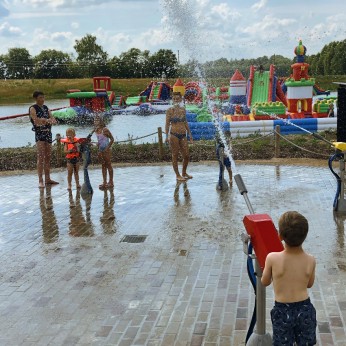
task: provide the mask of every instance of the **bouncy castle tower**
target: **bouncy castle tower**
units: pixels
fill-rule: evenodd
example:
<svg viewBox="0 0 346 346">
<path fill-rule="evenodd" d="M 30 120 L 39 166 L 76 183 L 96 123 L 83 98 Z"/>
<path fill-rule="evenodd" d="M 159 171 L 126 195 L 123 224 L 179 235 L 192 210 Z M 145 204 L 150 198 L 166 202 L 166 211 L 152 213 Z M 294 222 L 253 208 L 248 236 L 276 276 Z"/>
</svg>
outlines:
<svg viewBox="0 0 346 346">
<path fill-rule="evenodd" d="M 230 103 L 233 104 L 246 104 L 246 80 L 242 74 L 237 68 L 236 70 L 231 78 L 230 83 Z"/>
<path fill-rule="evenodd" d="M 240 108 L 242 114 L 249 114 L 250 111 L 246 104 L 246 89 L 247 85 L 246 80 L 242 73 L 237 69 L 236 69 L 233 75 L 230 80 L 230 98 L 229 100 L 230 104 L 230 108 L 228 112 L 231 114 L 236 114 L 238 109 Z"/>
<path fill-rule="evenodd" d="M 312 115 L 312 109 L 313 87 L 315 83 L 315 79 L 309 77 L 308 72 L 309 65 L 303 61 L 305 60 L 306 48 L 302 43 L 301 39 L 298 45 L 295 49 L 294 52 L 296 56 L 296 63 L 291 65 L 292 70 L 292 75 L 284 82 L 287 87 L 287 93 L 288 111 L 292 118 L 300 118 Z"/>
</svg>

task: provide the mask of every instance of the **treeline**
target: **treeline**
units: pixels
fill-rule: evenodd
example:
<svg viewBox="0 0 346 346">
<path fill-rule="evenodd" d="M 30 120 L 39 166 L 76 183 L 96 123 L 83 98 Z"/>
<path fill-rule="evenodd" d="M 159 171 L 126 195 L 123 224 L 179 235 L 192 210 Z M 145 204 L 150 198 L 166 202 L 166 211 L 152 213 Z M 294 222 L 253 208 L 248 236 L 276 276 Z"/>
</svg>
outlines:
<svg viewBox="0 0 346 346">
<path fill-rule="evenodd" d="M 198 77 L 197 70 L 203 71 L 205 78 L 227 78 L 232 75 L 235 69 L 239 69 L 245 77 L 248 77 L 250 65 L 263 66 L 267 71 L 272 63 L 276 66 L 276 75 L 281 76 L 288 76 L 291 72 L 291 64 L 295 62 L 294 58 L 290 59 L 279 55 L 265 56 L 254 59 L 230 59 L 223 58 L 213 61 L 209 61 L 199 65 L 197 61 L 191 60 L 184 64 L 180 64 L 177 57 L 173 51 L 168 49 L 162 49 L 152 54 L 147 50 L 142 51 L 136 48 L 132 48 L 118 56 L 110 57 L 96 41 L 96 37 L 89 34 L 79 40 L 75 40 L 74 48 L 77 56 L 52 49 L 43 50 L 36 56 L 32 57 L 26 48 L 10 48 L 7 54 L 0 55 L 0 79 L 60 79 L 89 78 L 99 75 L 106 75 L 116 79 L 135 78 L 194 78 Z M 321 52 L 315 55 L 306 56 L 306 60 L 310 65 L 310 75 L 346 75 L 346 40 L 332 42 L 324 46 Z"/>
</svg>

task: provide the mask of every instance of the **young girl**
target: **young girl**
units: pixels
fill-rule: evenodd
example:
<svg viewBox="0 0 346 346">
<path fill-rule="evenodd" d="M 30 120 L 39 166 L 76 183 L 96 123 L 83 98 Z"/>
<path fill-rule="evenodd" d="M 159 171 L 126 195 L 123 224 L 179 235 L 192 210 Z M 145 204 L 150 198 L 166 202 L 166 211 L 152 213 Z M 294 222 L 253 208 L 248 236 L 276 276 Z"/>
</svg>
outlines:
<svg viewBox="0 0 346 346">
<path fill-rule="evenodd" d="M 64 147 L 64 151 L 66 154 L 68 175 L 67 179 L 68 185 L 67 189 L 71 191 L 72 185 L 72 176 L 74 173 L 75 181 L 77 189 L 81 188 L 79 181 L 79 164 L 81 156 L 79 149 L 78 137 L 76 139 L 76 134 L 74 128 L 68 128 L 66 131 L 66 141 Z"/>
<path fill-rule="evenodd" d="M 105 125 L 103 118 L 100 116 L 96 116 L 94 122 L 94 127 L 98 142 L 98 149 L 99 147 L 98 157 L 100 161 L 102 166 L 102 170 L 103 182 L 99 187 L 100 189 L 109 188 L 114 188 L 113 175 L 113 169 L 111 163 L 111 147 L 114 142 L 114 138 L 109 130 Z M 107 173 L 108 171 L 109 179 L 107 183 Z"/>
</svg>

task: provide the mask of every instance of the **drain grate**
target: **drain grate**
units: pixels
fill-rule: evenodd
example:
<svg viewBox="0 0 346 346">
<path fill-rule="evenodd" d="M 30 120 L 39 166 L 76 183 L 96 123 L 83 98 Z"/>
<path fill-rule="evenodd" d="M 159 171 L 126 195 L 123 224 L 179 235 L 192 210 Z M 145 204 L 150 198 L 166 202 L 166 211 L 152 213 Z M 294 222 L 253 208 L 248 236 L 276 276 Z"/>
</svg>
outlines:
<svg viewBox="0 0 346 346">
<path fill-rule="evenodd" d="M 147 237 L 147 235 L 125 235 L 120 241 L 120 242 L 135 243 L 141 243 L 145 241 Z"/>
<path fill-rule="evenodd" d="M 185 250 L 183 250 L 183 249 L 179 251 L 178 254 L 180 256 L 187 256 L 187 252 L 189 251 Z"/>
</svg>

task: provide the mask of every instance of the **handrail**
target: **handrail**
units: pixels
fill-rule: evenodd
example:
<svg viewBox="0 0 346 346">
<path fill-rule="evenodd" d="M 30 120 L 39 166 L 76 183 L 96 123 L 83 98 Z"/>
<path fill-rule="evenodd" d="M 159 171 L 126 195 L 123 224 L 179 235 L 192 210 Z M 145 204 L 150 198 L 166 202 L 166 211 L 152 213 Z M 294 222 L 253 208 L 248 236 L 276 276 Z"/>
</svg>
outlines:
<svg viewBox="0 0 346 346">
<path fill-rule="evenodd" d="M 12 119 L 20 117 L 29 116 L 29 113 L 24 113 L 22 114 L 18 114 L 9 116 L 1 117 L 0 116 L 0 120 L 5 120 Z M 63 109 L 68 107 L 58 107 L 60 108 L 49 109 L 52 111 Z"/>
</svg>

